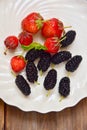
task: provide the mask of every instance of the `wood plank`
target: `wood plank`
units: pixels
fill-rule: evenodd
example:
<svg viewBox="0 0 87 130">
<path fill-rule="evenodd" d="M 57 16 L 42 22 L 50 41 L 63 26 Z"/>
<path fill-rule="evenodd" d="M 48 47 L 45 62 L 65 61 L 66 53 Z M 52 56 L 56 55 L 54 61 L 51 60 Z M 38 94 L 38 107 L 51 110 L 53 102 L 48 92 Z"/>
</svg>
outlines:
<svg viewBox="0 0 87 130">
<path fill-rule="evenodd" d="M 6 130 L 21 130 L 19 129 L 24 130 L 24 129 L 29 130 L 87 130 L 87 99 L 83 99 L 85 100 L 80 101 L 80 103 L 78 103 L 75 107 L 66 109 L 60 112 L 53 112 L 46 114 L 42 114 L 35 112 L 27 112 L 29 113 L 23 112 L 17 108 L 11 106 L 7 106 L 6 117 Z"/>
<path fill-rule="evenodd" d="M 31 112 L 27 113 L 23 112 L 16 108 L 15 107 L 7 106 L 7 110 L 6 114 L 7 112 L 6 119 L 6 130 L 16 130 L 14 129 L 21 130 L 19 129 L 24 130 L 26 127 L 26 130 L 47 130 L 45 129 L 50 130 L 50 124 L 51 122 L 51 127 L 52 129 L 55 128 L 56 118 L 56 113 L 45 114 L 41 114 L 36 112 Z M 54 122 L 55 120 L 55 124 Z"/>
<path fill-rule="evenodd" d="M 0 100 L 0 130 L 4 130 L 4 102 Z"/>
<path fill-rule="evenodd" d="M 57 113 L 57 122 L 58 120 L 57 124 L 62 124 L 58 126 L 57 130 L 87 130 L 87 115 L 86 117 L 87 113 L 87 99 L 83 99 L 85 100 L 80 101 L 80 103 L 79 103 L 74 107 L 67 109 L 66 109 L 59 113 Z"/>
</svg>

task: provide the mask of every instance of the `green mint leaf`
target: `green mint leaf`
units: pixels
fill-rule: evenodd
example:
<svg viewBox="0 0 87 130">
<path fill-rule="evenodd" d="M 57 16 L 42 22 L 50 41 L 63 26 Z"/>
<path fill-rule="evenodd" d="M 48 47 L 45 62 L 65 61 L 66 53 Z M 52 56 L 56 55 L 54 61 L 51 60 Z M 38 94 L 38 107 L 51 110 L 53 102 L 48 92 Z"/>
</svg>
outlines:
<svg viewBox="0 0 87 130">
<path fill-rule="evenodd" d="M 27 46 L 23 45 L 21 45 L 22 49 L 27 50 L 28 50 L 28 51 L 32 49 L 41 50 L 47 50 L 47 48 L 39 43 L 35 42 L 32 42 L 31 44 Z"/>
</svg>

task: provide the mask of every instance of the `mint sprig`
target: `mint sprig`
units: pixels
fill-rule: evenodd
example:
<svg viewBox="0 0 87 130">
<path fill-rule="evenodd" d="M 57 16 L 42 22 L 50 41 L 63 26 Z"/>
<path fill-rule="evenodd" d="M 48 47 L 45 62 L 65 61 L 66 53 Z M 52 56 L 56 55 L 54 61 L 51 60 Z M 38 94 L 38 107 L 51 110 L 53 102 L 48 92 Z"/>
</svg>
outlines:
<svg viewBox="0 0 87 130">
<path fill-rule="evenodd" d="M 28 51 L 32 49 L 41 50 L 47 50 L 47 48 L 39 43 L 35 42 L 32 42 L 31 44 L 27 46 L 23 45 L 21 45 L 22 49 L 27 50 L 25 51 L 29 50 Z"/>
</svg>

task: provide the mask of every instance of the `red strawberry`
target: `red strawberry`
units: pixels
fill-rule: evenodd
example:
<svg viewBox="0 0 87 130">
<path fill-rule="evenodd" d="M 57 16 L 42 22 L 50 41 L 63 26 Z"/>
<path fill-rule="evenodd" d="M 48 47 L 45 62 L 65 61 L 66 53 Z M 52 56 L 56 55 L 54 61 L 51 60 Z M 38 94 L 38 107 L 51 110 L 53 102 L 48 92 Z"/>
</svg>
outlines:
<svg viewBox="0 0 87 130">
<path fill-rule="evenodd" d="M 48 49 L 46 51 L 50 53 L 57 53 L 60 48 L 60 44 L 58 43 L 60 43 L 58 39 L 58 37 L 49 37 L 51 38 L 47 38 L 44 44 L 44 46 Z"/>
<path fill-rule="evenodd" d="M 63 23 L 59 20 L 55 18 L 52 18 L 44 22 L 42 29 L 42 35 L 47 38 L 49 37 L 53 37 L 58 36 L 56 37 L 61 38 L 62 34 L 64 30 L 64 28 Z"/>
<path fill-rule="evenodd" d="M 12 70 L 15 72 L 20 72 L 21 71 L 25 68 L 26 62 L 23 56 L 17 55 L 19 56 L 16 56 L 12 57 L 11 62 L 10 62 Z"/>
<path fill-rule="evenodd" d="M 25 31 L 23 33 L 22 31 L 19 35 L 19 41 L 21 45 L 25 45 L 26 46 L 32 43 L 33 42 L 33 38 L 31 34 Z"/>
<path fill-rule="evenodd" d="M 18 38 L 15 36 L 9 36 L 5 39 L 4 43 L 7 49 L 16 49 L 18 45 Z"/>
<path fill-rule="evenodd" d="M 38 13 L 34 12 L 28 15 L 28 16 L 23 19 L 21 25 L 22 25 L 22 29 L 29 32 L 30 33 L 36 34 L 34 33 L 36 33 L 41 29 L 42 25 L 43 21 L 42 23 L 43 19 L 43 17 Z"/>
</svg>

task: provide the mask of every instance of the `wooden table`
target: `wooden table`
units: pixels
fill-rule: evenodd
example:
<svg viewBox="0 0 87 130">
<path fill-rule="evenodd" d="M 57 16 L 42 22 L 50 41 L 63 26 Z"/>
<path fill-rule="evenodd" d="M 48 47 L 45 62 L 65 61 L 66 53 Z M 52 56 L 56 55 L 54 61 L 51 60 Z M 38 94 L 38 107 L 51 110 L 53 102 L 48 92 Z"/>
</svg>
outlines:
<svg viewBox="0 0 87 130">
<path fill-rule="evenodd" d="M 74 107 L 70 108 L 68 108 L 60 112 L 53 112 L 46 114 L 42 114 L 35 112 L 29 112 L 27 113 L 22 111 L 15 107 L 10 106 L 3 103 L 4 102 L 0 100 L 0 130 L 87 130 L 87 98 L 86 98 L 82 100 Z"/>
</svg>

